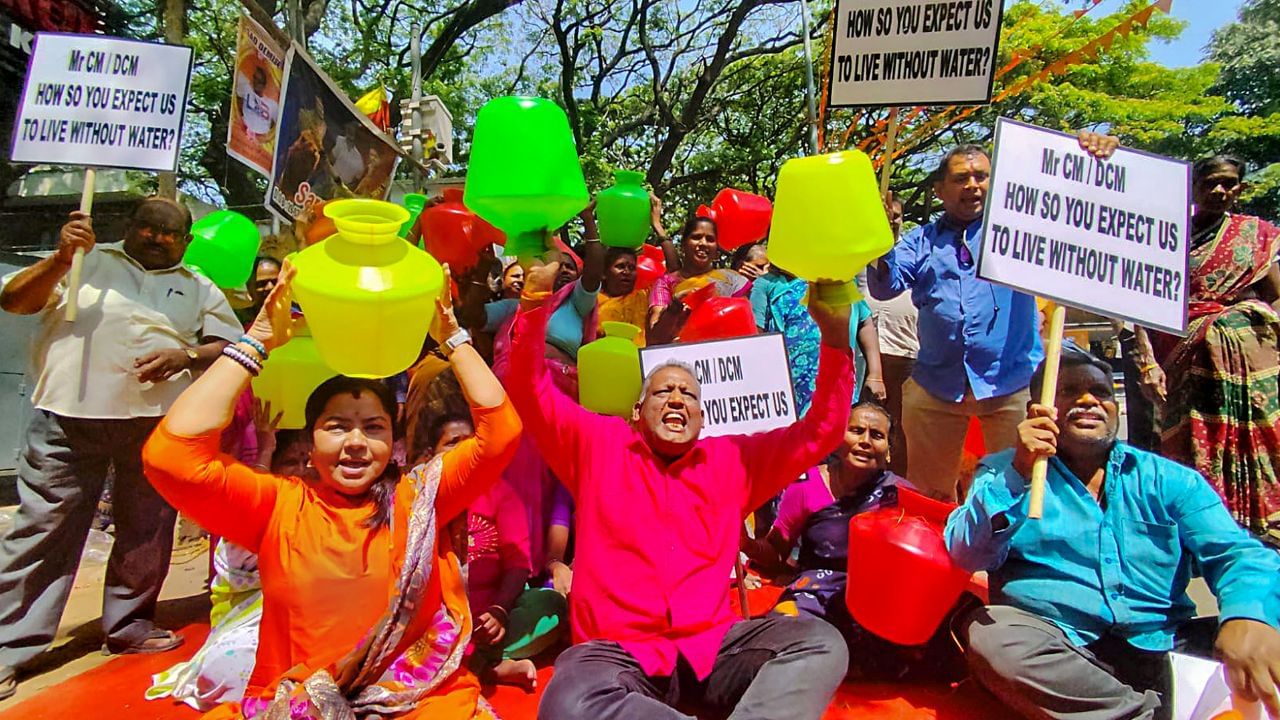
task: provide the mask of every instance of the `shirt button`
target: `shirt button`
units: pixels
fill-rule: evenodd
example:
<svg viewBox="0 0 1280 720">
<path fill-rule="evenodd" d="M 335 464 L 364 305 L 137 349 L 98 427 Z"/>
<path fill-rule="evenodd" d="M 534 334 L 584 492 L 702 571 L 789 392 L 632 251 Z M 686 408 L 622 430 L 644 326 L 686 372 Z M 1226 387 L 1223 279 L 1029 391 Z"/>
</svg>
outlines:
<svg viewBox="0 0 1280 720">
<path fill-rule="evenodd" d="M 1113 558 L 1107 557 L 1104 562 L 1109 565 L 1115 564 L 1115 559 Z"/>
</svg>

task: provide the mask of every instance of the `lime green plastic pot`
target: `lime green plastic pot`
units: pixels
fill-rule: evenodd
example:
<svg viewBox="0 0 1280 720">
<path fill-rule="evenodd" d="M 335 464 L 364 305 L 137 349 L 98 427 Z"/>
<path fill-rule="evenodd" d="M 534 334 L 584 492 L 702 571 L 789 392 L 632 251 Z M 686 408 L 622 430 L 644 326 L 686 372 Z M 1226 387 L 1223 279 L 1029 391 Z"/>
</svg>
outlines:
<svg viewBox="0 0 1280 720">
<path fill-rule="evenodd" d="M 785 162 L 779 174 L 768 247 L 769 262 L 798 277 L 811 281 L 827 280 L 848 283 L 873 260 L 887 253 L 893 245 L 893 238 L 879 193 L 878 183 L 868 157 L 860 151 L 852 150 L 833 154 L 796 158 Z M 832 303 L 856 299 L 856 288 L 823 288 L 823 297 Z"/>
<path fill-rule="evenodd" d="M 629 418 L 641 392 L 642 384 L 639 350 L 634 341 L 641 329 L 628 323 L 607 321 L 600 324 L 605 336 L 582 347 L 578 355 L 579 383 L 579 400 L 584 408 L 598 413 Z"/>
<path fill-rule="evenodd" d="M 323 210 L 335 223 L 337 234 L 298 253 L 293 262 L 299 271 L 294 282 L 295 295 L 305 314 L 320 356 L 335 373 L 359 377 L 386 377 L 405 370 L 417 360 L 435 312 L 435 301 L 444 285 L 443 269 L 434 258 L 398 237 L 398 229 L 409 216 L 405 208 L 378 200 L 354 199 L 329 202 Z"/>
<path fill-rule="evenodd" d="M 597 194 L 595 211 L 601 242 L 609 247 L 638 248 L 643 245 L 649 234 L 651 225 L 651 203 L 648 191 L 643 187 L 644 175 L 638 172 L 623 170 L 616 170 L 614 185 Z"/>
</svg>

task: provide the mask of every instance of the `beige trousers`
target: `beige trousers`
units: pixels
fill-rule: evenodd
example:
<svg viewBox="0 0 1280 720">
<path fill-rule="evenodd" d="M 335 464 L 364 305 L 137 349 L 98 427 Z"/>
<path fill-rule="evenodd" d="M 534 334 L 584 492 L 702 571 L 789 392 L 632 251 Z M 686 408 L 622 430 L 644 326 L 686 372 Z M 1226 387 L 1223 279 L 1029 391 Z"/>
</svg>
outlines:
<svg viewBox="0 0 1280 720">
<path fill-rule="evenodd" d="M 1017 437 L 1017 426 L 1026 416 L 1026 409 L 1030 396 L 1027 388 L 1011 394 L 979 400 L 967 389 L 963 400 L 956 402 L 940 399 L 930 394 L 911 378 L 903 386 L 903 428 L 907 441 L 909 481 L 923 492 L 942 500 L 955 501 L 964 442 L 971 417 L 977 417 L 980 423 L 987 453 L 995 453 L 1015 445 Z"/>
</svg>

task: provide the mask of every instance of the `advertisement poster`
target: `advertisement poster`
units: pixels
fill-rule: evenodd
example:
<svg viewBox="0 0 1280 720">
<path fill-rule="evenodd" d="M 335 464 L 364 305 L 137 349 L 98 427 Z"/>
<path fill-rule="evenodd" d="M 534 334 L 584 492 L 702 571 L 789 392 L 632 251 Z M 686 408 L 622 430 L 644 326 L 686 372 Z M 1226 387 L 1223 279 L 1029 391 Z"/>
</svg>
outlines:
<svg viewBox="0 0 1280 720">
<path fill-rule="evenodd" d="M 243 14 L 239 21 L 237 46 L 227 143 L 227 154 L 266 176 L 270 176 L 274 152 L 284 67 L 284 51 L 258 24 Z"/>
<path fill-rule="evenodd" d="M 266 203 L 266 207 L 287 221 L 306 224 L 320 215 L 324 203 L 331 200 L 355 197 L 385 199 L 400 158 L 391 139 L 376 128 L 327 77 L 307 54 L 292 46 L 286 54 L 278 133 Z"/>
</svg>

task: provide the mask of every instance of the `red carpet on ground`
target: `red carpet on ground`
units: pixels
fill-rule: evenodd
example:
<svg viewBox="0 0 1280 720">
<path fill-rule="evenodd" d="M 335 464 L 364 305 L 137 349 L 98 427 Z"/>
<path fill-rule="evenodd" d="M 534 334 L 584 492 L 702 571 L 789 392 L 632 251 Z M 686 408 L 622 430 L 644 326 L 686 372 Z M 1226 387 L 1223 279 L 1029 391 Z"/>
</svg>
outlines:
<svg viewBox="0 0 1280 720">
<path fill-rule="evenodd" d="M 168 700 L 146 701 L 143 696 L 153 674 L 192 656 L 203 643 L 210 628 L 199 623 L 180 630 L 186 641 L 181 649 L 160 655 L 121 656 L 48 689 L 0 713 L 0 720 L 87 720 L 91 719 L 168 720 L 196 720 L 200 715 L 188 706 Z M 849 682 L 842 685 L 823 720 L 984 720 L 1011 716 L 970 682 L 956 688 L 940 685 L 919 685 Z M 505 720 L 534 720 L 539 696 L 506 686 L 486 689 L 485 695 Z M 770 609 L 780 589 L 767 587 L 750 593 L 749 604 L 756 615 Z M 551 666 L 540 669 L 538 687 L 544 689 L 552 674 Z"/>
</svg>

